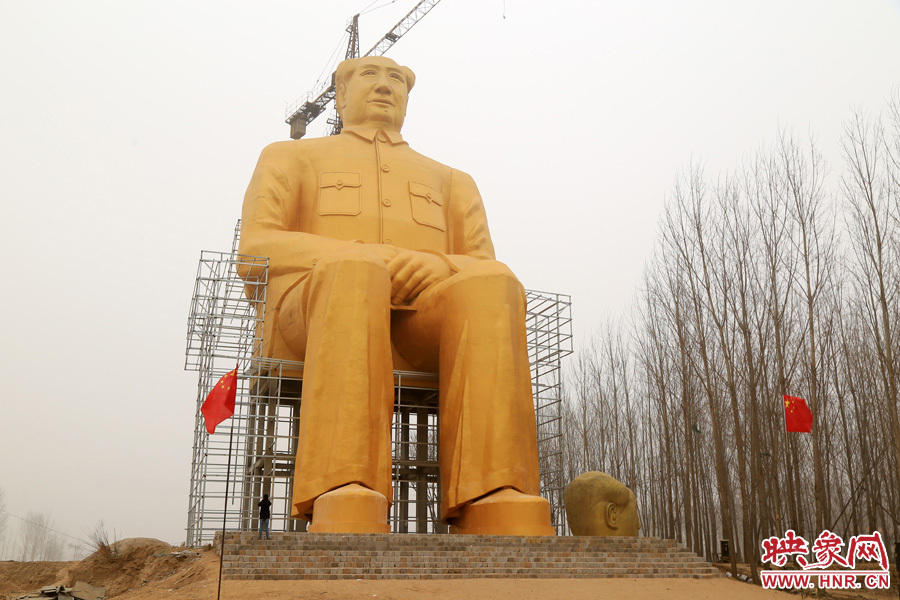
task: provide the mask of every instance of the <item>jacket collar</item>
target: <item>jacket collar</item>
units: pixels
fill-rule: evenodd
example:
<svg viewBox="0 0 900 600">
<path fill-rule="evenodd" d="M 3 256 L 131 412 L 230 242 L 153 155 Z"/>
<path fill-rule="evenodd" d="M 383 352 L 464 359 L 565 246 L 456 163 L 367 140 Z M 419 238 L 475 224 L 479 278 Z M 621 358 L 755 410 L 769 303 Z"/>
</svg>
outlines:
<svg viewBox="0 0 900 600">
<path fill-rule="evenodd" d="M 393 131 L 357 126 L 352 127 L 346 127 L 342 129 L 342 133 L 345 132 L 350 133 L 360 138 L 369 142 L 373 142 L 379 133 L 383 133 L 392 145 L 407 144 L 398 131 Z"/>
</svg>

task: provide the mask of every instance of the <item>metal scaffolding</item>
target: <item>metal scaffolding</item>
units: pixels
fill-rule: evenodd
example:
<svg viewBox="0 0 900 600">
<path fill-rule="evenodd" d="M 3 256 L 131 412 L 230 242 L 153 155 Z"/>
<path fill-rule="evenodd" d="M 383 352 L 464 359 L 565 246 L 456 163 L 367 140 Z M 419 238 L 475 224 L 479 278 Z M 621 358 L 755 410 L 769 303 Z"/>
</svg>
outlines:
<svg viewBox="0 0 900 600">
<path fill-rule="evenodd" d="M 239 222 L 230 252 L 201 252 L 189 318 L 185 369 L 198 371 L 198 380 L 187 526 L 187 544 L 197 546 L 210 542 L 223 525 L 226 483 L 228 479 L 227 530 L 254 530 L 258 527 L 256 505 L 264 492 L 271 500 L 271 531 L 305 531 L 306 521 L 289 517 L 302 387 L 302 363 L 261 357 L 268 260 L 237 254 Z M 439 429 L 437 379 L 435 374 L 395 371 L 395 407 L 391 431 L 393 459 L 393 496 L 389 519 L 392 533 L 445 533 L 448 527 L 439 520 L 440 484 L 437 457 Z M 542 495 L 550 501 L 553 521 L 559 534 L 566 530 L 562 494 L 564 483 L 561 466 L 561 359 L 572 352 L 571 298 L 565 295 L 527 290 L 526 326 L 537 424 Z M 239 377 L 234 416 L 220 424 L 213 435 L 207 433 L 199 407 L 214 384 L 237 364 Z M 231 470 L 227 476 L 229 436 L 234 431 Z"/>
<path fill-rule="evenodd" d="M 212 539 L 212 531 L 221 526 L 224 507 L 226 474 L 230 434 L 233 430 L 237 451 L 232 454 L 238 457 L 247 446 L 246 425 L 250 409 L 250 383 L 258 378 L 260 365 L 253 357 L 258 356 L 262 347 L 262 326 L 265 316 L 265 299 L 269 259 L 241 255 L 236 252 L 239 226 L 236 226 L 232 252 L 201 252 L 188 321 L 185 369 L 198 371 L 198 381 L 188 511 L 187 542 L 196 546 Z M 237 366 L 239 374 L 235 416 L 218 426 L 215 434 L 208 434 L 200 410 L 203 400 L 220 377 Z M 247 491 L 236 487 L 229 490 L 229 498 L 236 498 Z M 234 484 L 235 468 L 230 476 Z M 234 516 L 239 511 L 229 510 Z"/>
<path fill-rule="evenodd" d="M 549 500 L 551 508 L 551 519 L 559 534 L 565 533 L 566 521 L 563 499 L 563 492 L 566 484 L 562 462 L 562 386 L 561 359 L 572 353 L 572 332 L 571 297 L 563 294 L 526 290 L 526 331 L 537 427 L 541 490 L 541 495 Z"/>
</svg>

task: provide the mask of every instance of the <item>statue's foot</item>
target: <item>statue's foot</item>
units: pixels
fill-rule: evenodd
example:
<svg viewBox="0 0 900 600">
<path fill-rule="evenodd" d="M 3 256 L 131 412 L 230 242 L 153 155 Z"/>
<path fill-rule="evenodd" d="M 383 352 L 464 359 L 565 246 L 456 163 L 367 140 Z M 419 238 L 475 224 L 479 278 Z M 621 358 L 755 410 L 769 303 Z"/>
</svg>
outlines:
<svg viewBox="0 0 900 600">
<path fill-rule="evenodd" d="M 387 521 L 388 501 L 384 495 L 355 483 L 342 486 L 319 496 L 313 504 L 313 518 L 307 530 L 311 533 L 389 533 L 389 526 Z"/>
<path fill-rule="evenodd" d="M 556 533 L 551 524 L 549 501 L 538 496 L 528 495 L 508 487 L 493 492 L 463 508 L 459 516 L 451 520 L 450 533 L 461 534 L 509 535 L 526 536 L 552 536 Z"/>
</svg>

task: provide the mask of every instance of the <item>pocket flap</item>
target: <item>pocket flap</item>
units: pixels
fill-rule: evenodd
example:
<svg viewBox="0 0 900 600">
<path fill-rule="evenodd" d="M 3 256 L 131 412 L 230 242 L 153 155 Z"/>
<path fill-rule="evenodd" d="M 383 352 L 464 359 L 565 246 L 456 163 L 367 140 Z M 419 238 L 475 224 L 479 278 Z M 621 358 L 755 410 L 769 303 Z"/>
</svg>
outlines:
<svg viewBox="0 0 900 600">
<path fill-rule="evenodd" d="M 322 173 L 320 177 L 320 188 L 327 188 L 332 187 L 339 190 L 345 187 L 349 187 L 353 188 L 360 187 L 360 177 L 359 173 L 353 172 L 332 172 L 328 173 Z"/>
<path fill-rule="evenodd" d="M 411 181 L 409 184 L 409 190 L 411 195 L 424 198 L 431 203 L 438 205 L 442 205 L 442 197 L 440 192 L 434 190 L 429 186 Z"/>
</svg>

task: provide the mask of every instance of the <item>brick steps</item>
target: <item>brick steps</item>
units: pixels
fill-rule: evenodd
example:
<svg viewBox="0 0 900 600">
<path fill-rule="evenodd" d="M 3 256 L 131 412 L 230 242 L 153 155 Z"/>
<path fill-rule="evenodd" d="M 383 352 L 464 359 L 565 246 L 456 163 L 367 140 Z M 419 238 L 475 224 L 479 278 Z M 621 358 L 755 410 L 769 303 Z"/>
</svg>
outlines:
<svg viewBox="0 0 900 600">
<path fill-rule="evenodd" d="M 718 577 L 716 573 L 695 574 L 690 576 L 675 572 L 647 573 L 636 574 L 630 573 L 615 574 L 599 573 L 595 570 L 573 571 L 549 570 L 528 570 L 517 572 L 505 571 L 489 572 L 481 571 L 477 573 L 448 571 L 420 573 L 405 571 L 374 573 L 369 571 L 352 573 L 337 573 L 275 572 L 263 574 L 254 573 L 250 574 L 244 573 L 227 574 L 225 578 L 229 580 L 328 580 L 401 579 L 417 580 L 432 579 L 538 579 L 635 578 L 645 579 L 650 578 L 709 578 Z"/>
<path fill-rule="evenodd" d="M 333 534 L 277 533 L 269 540 L 258 541 L 254 532 L 238 532 L 226 534 L 224 574 L 227 579 L 397 579 L 494 578 L 683 577 L 704 578 L 720 576 L 719 570 L 674 541 L 651 538 L 536 537 L 387 534 Z"/>
</svg>

